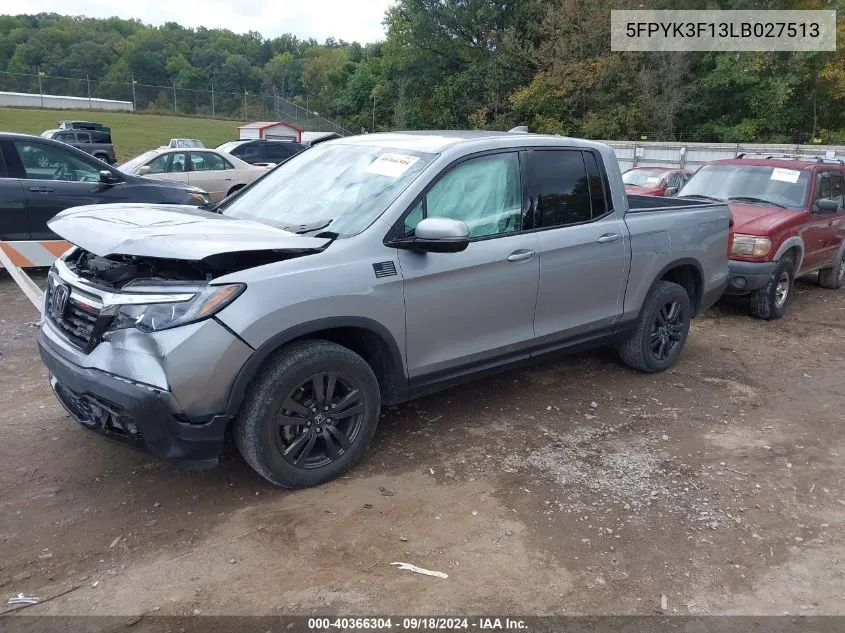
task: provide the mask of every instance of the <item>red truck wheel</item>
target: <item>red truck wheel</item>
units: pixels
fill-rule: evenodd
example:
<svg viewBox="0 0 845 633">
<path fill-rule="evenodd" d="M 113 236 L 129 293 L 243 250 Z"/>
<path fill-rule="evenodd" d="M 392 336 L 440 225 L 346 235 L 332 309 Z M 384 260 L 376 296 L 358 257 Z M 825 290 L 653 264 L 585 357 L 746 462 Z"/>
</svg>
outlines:
<svg viewBox="0 0 845 633">
<path fill-rule="evenodd" d="M 751 296 L 751 313 L 756 318 L 768 320 L 780 319 L 784 315 L 794 282 L 794 263 L 791 257 L 783 257 L 778 263 L 766 285 L 762 288 L 753 292 Z"/>
<path fill-rule="evenodd" d="M 824 288 L 833 289 L 839 289 L 845 282 L 845 254 L 840 254 L 834 264 L 831 268 L 821 270 L 819 274 L 819 285 Z"/>
</svg>

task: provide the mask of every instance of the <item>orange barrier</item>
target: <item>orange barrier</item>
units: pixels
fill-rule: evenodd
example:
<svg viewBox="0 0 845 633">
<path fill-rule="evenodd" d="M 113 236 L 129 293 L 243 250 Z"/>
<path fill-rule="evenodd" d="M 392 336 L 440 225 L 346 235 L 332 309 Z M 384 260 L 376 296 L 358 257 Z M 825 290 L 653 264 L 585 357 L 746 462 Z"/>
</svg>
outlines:
<svg viewBox="0 0 845 633">
<path fill-rule="evenodd" d="M 16 241 L 0 242 L 0 246 L 11 263 L 19 268 L 48 267 L 62 254 L 71 247 L 71 244 L 63 240 L 33 240 L 31 241 Z"/>
</svg>

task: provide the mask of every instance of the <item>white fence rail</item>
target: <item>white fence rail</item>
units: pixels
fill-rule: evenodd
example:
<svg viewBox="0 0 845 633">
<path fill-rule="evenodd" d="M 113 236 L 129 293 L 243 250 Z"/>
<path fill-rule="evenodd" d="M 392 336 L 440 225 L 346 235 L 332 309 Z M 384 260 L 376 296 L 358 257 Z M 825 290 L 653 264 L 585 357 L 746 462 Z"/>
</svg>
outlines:
<svg viewBox="0 0 845 633">
<path fill-rule="evenodd" d="M 799 154 L 803 156 L 815 156 L 826 158 L 845 160 L 845 146 L 766 144 L 689 143 L 663 142 L 603 141 L 614 149 L 622 171 L 635 167 L 662 166 L 683 168 L 693 170 L 710 161 L 735 157 L 743 153 Z"/>
</svg>

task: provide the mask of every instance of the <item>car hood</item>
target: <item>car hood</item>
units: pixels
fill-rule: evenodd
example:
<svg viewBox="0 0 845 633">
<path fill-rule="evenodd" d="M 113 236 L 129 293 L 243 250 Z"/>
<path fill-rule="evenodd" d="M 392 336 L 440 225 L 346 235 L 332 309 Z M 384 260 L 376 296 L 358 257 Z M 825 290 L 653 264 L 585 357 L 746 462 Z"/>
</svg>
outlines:
<svg viewBox="0 0 845 633">
<path fill-rule="evenodd" d="M 262 223 L 236 218 L 201 210 L 191 206 L 142 204 L 113 204 L 75 207 L 59 213 L 47 223 L 49 228 L 68 241 L 99 256 L 114 255 L 126 255 L 185 260 L 199 260 L 218 254 L 251 251 L 283 251 L 299 253 L 319 251 L 332 240 L 301 236 Z"/>
<path fill-rule="evenodd" d="M 734 229 L 735 233 L 766 236 L 780 224 L 787 222 L 801 212 L 794 209 L 788 209 L 762 204 L 757 204 L 730 202 L 729 206 L 732 212 L 734 221 Z"/>
<path fill-rule="evenodd" d="M 648 187 L 631 184 L 624 185 L 626 193 L 637 195 L 653 195 L 657 192 L 662 192 L 661 188 L 657 186 Z"/>
</svg>

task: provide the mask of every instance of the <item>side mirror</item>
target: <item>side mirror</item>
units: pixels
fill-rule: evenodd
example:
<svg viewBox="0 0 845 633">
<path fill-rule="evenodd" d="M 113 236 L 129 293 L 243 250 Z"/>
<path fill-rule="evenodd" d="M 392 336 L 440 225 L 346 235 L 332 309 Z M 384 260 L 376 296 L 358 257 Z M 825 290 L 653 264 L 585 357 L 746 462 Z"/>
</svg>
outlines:
<svg viewBox="0 0 845 633">
<path fill-rule="evenodd" d="M 120 182 L 120 178 L 112 172 L 108 170 L 99 170 L 99 179 L 101 183 L 108 184 L 115 184 Z"/>
<path fill-rule="evenodd" d="M 666 197 L 670 197 L 674 196 L 678 193 L 679 189 L 679 187 L 667 187 L 664 192 L 664 196 Z"/>
<path fill-rule="evenodd" d="M 819 199 L 816 203 L 816 209 L 819 214 L 831 214 L 839 212 L 839 205 L 836 201 L 829 199 Z"/>
<path fill-rule="evenodd" d="M 432 217 L 423 219 L 416 225 L 413 237 L 401 239 L 391 243 L 394 247 L 423 252 L 450 253 L 465 251 L 469 244 L 469 229 L 464 222 L 448 218 Z"/>
<path fill-rule="evenodd" d="M 151 167 L 147 165 L 142 165 L 138 170 L 138 175 L 142 176 L 147 175 L 152 172 L 151 171 Z"/>
</svg>

